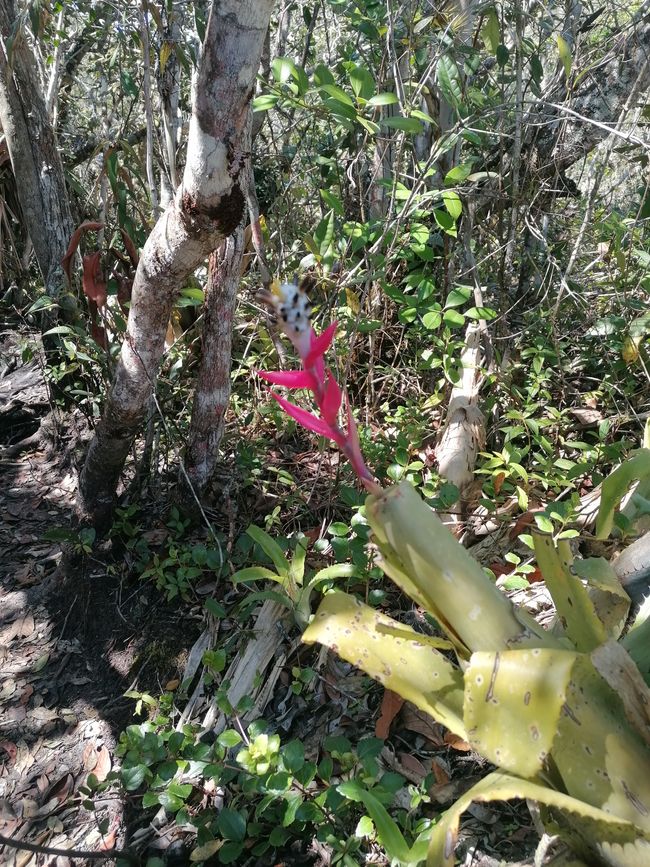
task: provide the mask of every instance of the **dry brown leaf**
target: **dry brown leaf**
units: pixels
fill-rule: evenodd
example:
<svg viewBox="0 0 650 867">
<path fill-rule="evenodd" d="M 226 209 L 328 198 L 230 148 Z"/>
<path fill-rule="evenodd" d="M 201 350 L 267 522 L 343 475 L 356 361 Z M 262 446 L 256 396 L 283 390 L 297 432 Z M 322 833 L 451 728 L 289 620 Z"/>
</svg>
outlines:
<svg viewBox="0 0 650 867">
<path fill-rule="evenodd" d="M 380 709 L 380 715 L 376 723 L 375 730 L 375 736 L 381 739 L 387 739 L 389 734 L 391 725 L 394 719 L 404 704 L 404 699 L 396 693 L 390 690 L 386 689 L 383 696 Z"/>
<path fill-rule="evenodd" d="M 448 773 L 439 761 L 435 757 L 432 761 L 432 772 L 436 780 L 436 784 L 439 786 L 444 786 L 449 782 L 450 778 Z"/>
<path fill-rule="evenodd" d="M 469 752 L 472 748 L 469 743 L 450 731 L 447 731 L 443 738 L 445 744 L 458 751 L 463 752 Z"/>
<path fill-rule="evenodd" d="M 111 758 L 108 749 L 104 746 L 102 746 L 97 753 L 97 761 L 94 770 L 94 774 L 99 782 L 103 782 L 108 775 L 111 769 Z"/>
<path fill-rule="evenodd" d="M 398 754 L 398 761 L 406 773 L 407 778 L 418 786 L 427 775 L 426 769 L 420 760 L 412 754 L 403 752 Z"/>
<path fill-rule="evenodd" d="M 106 836 L 104 836 L 102 841 L 98 847 L 99 851 L 106 851 L 115 848 L 116 834 L 114 830 L 109 832 Z"/>
<path fill-rule="evenodd" d="M 165 684 L 164 689 L 167 691 L 173 691 L 180 685 L 180 680 L 177 678 L 169 681 Z"/>
<path fill-rule="evenodd" d="M 443 727 L 427 714 L 417 708 L 407 701 L 402 710 L 401 719 L 402 726 L 408 730 L 421 735 L 427 739 L 433 746 L 438 747 L 444 745 L 443 736 Z"/>
<path fill-rule="evenodd" d="M 97 746 L 95 741 L 90 741 L 85 745 L 82 755 L 83 766 L 86 771 L 89 772 L 93 771 L 97 763 L 98 759 Z"/>
</svg>

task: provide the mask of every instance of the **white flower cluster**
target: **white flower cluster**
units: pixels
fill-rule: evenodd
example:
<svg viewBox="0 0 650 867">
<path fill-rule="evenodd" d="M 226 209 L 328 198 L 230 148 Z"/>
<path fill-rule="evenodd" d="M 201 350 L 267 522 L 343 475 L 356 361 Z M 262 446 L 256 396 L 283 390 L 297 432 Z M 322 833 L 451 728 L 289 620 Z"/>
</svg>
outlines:
<svg viewBox="0 0 650 867">
<path fill-rule="evenodd" d="M 290 283 L 284 283 L 280 285 L 274 283 L 269 300 L 277 316 L 280 328 L 292 342 L 302 357 L 309 351 L 310 335 L 311 331 L 310 324 L 312 305 L 303 287 Z"/>
</svg>

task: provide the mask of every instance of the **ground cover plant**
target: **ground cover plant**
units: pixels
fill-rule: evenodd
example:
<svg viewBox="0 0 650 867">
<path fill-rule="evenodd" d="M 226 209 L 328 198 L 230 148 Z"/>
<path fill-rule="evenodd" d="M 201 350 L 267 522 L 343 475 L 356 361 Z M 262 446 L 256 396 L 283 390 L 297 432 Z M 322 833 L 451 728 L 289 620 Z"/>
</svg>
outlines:
<svg viewBox="0 0 650 867">
<path fill-rule="evenodd" d="M 271 0 L 75 2 L 0 0 L 0 508 L 0 856 L 5 863 L 278 864 L 644 864 L 648 857 L 648 709 L 649 467 L 647 98 L 650 84 L 648 3 L 540 7 L 511 2 L 473 4 Z"/>
</svg>

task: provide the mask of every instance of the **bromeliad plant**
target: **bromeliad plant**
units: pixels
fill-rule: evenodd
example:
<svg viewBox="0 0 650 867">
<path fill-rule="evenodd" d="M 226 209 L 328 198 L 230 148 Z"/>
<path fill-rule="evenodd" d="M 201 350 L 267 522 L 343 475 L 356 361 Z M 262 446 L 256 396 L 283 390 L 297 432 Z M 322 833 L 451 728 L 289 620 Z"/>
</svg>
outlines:
<svg viewBox="0 0 650 867">
<path fill-rule="evenodd" d="M 537 801 L 548 832 L 561 835 L 585 862 L 628 867 L 650 863 L 650 692 L 648 684 L 646 605 L 629 634 L 621 642 L 630 602 L 607 560 L 574 558 L 567 540 L 539 534 L 534 538 L 537 560 L 557 610 L 557 624 L 549 632 L 502 594 L 407 481 L 383 491 L 363 462 L 350 405 L 346 398 L 347 433 L 337 425 L 342 394 L 323 358 L 334 336 L 334 325 L 317 338 L 308 322 L 309 305 L 303 288 L 285 284 L 267 299 L 277 312 L 281 326 L 298 351 L 304 367 L 299 371 L 260 374 L 273 383 L 312 392 L 320 417 L 271 392 L 290 416 L 308 429 L 334 440 L 346 455 L 367 490 L 366 513 L 387 576 L 436 619 L 447 638 L 425 636 L 340 591 L 325 595 L 302 640 L 322 643 L 438 720 L 499 768 L 457 801 L 432 829 L 427 858 L 430 867 L 452 867 L 460 815 L 472 802 L 524 798 Z M 604 539 L 611 527 L 611 515 L 632 480 L 650 476 L 650 450 L 644 449 L 605 482 L 597 534 Z M 390 854 L 401 864 L 421 862 L 421 848 L 409 848 L 397 828 Z"/>
</svg>

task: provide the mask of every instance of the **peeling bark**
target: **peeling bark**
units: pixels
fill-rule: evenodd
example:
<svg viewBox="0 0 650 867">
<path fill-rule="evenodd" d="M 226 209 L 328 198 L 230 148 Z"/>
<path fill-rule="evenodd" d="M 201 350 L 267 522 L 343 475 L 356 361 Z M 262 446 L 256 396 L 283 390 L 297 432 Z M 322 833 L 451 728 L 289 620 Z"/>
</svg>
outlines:
<svg viewBox="0 0 650 867">
<path fill-rule="evenodd" d="M 463 370 L 459 383 L 453 388 L 442 433 L 436 451 L 440 476 L 456 486 L 460 493 L 461 503 L 467 500 L 474 478 L 474 469 L 478 453 L 485 443 L 485 423 L 483 415 L 477 404 L 481 377 L 480 326 L 476 323 L 471 323 L 466 330 L 465 346 L 461 358 Z M 444 523 L 455 523 L 456 516 L 452 516 Z"/>
<path fill-rule="evenodd" d="M 36 60 L 20 29 L 14 0 L 0 0 L 0 125 L 5 134 L 18 191 L 23 218 L 32 242 L 47 294 L 55 299 L 66 284 L 61 264 L 73 227 L 62 162 L 44 98 Z"/>
<path fill-rule="evenodd" d="M 121 471 L 145 412 L 163 350 L 165 334 L 174 297 L 184 280 L 216 248 L 220 240 L 234 232 L 243 217 L 245 202 L 239 178 L 247 156 L 245 147 L 249 106 L 274 0 L 213 0 L 197 77 L 183 180 L 174 198 L 156 224 L 145 245 L 134 280 L 127 332 L 113 383 L 103 415 L 90 446 L 80 479 L 78 511 L 81 520 L 102 528 L 109 521 Z"/>
</svg>

